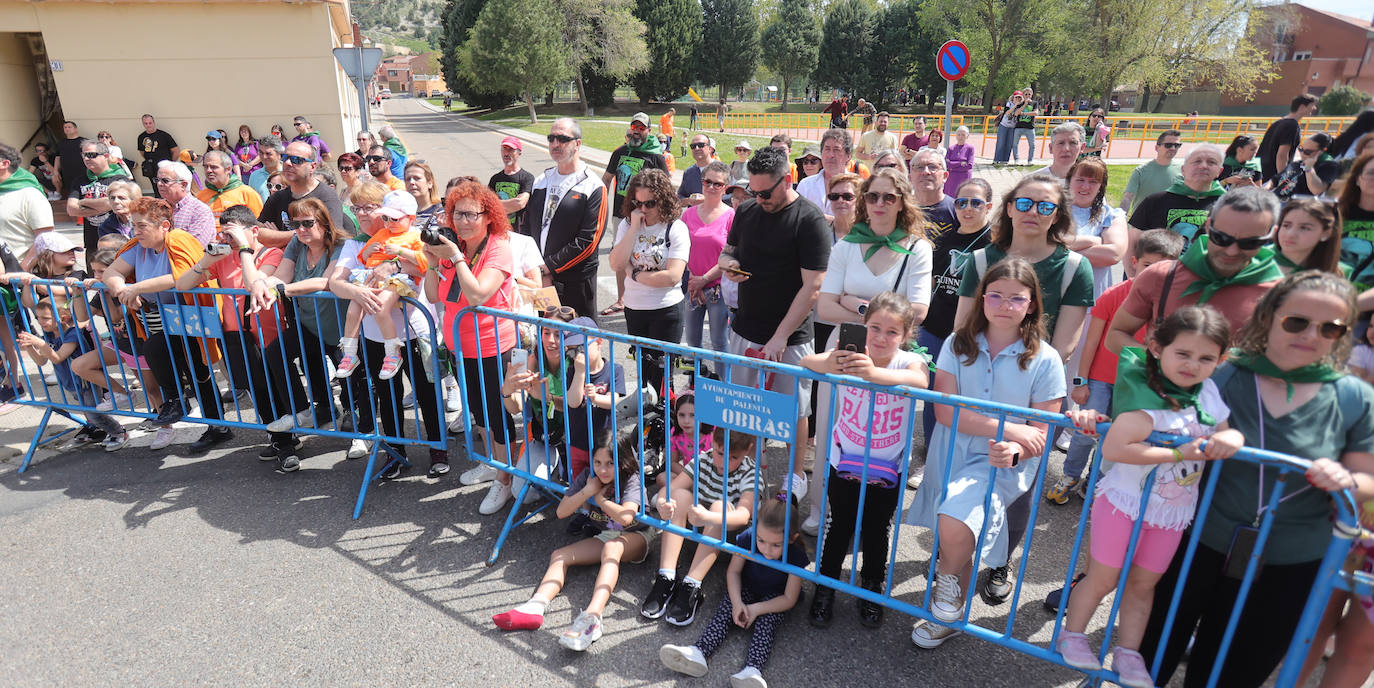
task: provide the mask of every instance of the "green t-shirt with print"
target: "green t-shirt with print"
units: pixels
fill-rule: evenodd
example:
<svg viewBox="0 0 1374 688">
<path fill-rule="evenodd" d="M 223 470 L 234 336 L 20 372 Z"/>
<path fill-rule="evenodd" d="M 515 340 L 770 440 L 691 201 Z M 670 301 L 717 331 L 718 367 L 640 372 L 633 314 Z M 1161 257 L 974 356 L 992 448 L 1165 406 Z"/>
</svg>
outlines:
<svg viewBox="0 0 1374 688">
<path fill-rule="evenodd" d="M 1353 271 L 1351 280 L 1361 291 L 1374 287 L 1374 211 L 1361 210 L 1357 205 L 1343 218 L 1342 227 L 1341 261 L 1351 266 Z"/>
<path fill-rule="evenodd" d="M 1061 306 L 1076 306 L 1091 307 L 1094 303 L 1093 274 L 1089 260 L 1078 260 L 1077 270 L 1067 290 L 1062 290 L 1063 274 L 1070 250 L 1061 245 L 1048 257 L 1032 265 L 1041 286 L 1041 294 L 1045 315 L 1046 338 L 1052 342 L 1059 312 Z M 974 297 L 977 293 L 980 277 L 975 259 L 966 262 L 960 285 L 959 296 Z M 989 245 L 984 249 L 987 257 L 986 265 L 990 268 L 1008 255 L 995 245 Z"/>
</svg>

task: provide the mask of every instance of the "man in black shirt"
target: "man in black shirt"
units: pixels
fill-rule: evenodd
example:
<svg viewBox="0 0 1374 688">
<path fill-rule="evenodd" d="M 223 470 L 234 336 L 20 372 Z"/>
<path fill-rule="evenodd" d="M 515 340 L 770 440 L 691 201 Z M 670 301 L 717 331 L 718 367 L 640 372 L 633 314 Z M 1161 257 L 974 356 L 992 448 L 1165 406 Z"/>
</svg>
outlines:
<svg viewBox="0 0 1374 688">
<path fill-rule="evenodd" d="M 618 219 L 624 217 L 623 205 L 630 179 L 646 168 L 658 169 L 668 173 L 666 161 L 662 154 L 662 148 L 657 138 L 649 135 L 650 121 L 647 113 L 639 112 L 633 116 L 626 134 L 626 144 L 619 147 L 613 152 L 603 177 L 603 183 L 614 189 L 614 193 L 609 199 L 613 216 Z M 617 298 L 615 304 L 603 311 L 601 315 L 609 315 L 623 310 L 624 275 L 617 271 Z"/>
<path fill-rule="evenodd" d="M 282 174 L 287 186 L 271 194 L 265 202 L 258 218 L 261 222 L 270 223 L 271 228 L 263 227 L 258 230 L 259 241 L 266 246 L 285 247 L 294 234 L 289 225 L 288 208 L 293 201 L 307 198 L 316 198 L 324 203 L 335 226 L 342 227 L 347 237 L 357 234 L 357 225 L 343 214 L 340 198 L 332 187 L 320 182 L 315 173 L 318 164 L 315 160 L 316 152 L 310 145 L 302 142 L 291 142 L 282 156 L 283 169 Z"/>
<path fill-rule="evenodd" d="M 155 118 L 149 114 L 144 114 L 141 119 L 144 130 L 137 138 L 137 146 L 143 157 L 141 169 L 143 175 L 150 180 L 155 195 L 161 197 L 156 181 L 158 163 L 164 160 L 177 160 L 180 151 L 174 138 L 166 132 L 157 128 Z"/>
<path fill-rule="evenodd" d="M 64 198 L 70 196 L 72 190 L 84 182 L 85 178 L 84 172 L 86 168 L 81 153 L 81 147 L 85 139 L 79 133 L 77 125 L 71 121 L 64 121 L 63 126 L 63 131 L 65 138 L 59 141 L 57 145 L 58 156 L 56 162 L 55 173 L 58 188 Z"/>
<path fill-rule="evenodd" d="M 71 190 L 68 196 L 66 209 L 69 216 L 83 218 L 83 242 L 88 259 L 95 254 L 98 241 L 99 227 L 109 216 L 111 209 L 108 199 L 108 187 L 116 181 L 132 181 L 123 172 L 121 168 L 111 164 L 108 147 L 105 143 L 94 140 L 84 140 L 81 146 L 81 156 L 83 160 L 82 175 L 78 177 L 72 173 Z"/>
<path fill-rule="evenodd" d="M 1182 178 L 1164 191 L 1150 195 L 1140 202 L 1128 220 L 1131 247 L 1139 233 L 1153 229 L 1168 229 L 1183 236 L 1185 250 L 1205 224 L 1212 206 L 1225 191 L 1216 178 L 1221 169 L 1224 155 L 1222 150 L 1213 144 L 1200 145 L 1190 152 L 1182 168 Z"/>
<path fill-rule="evenodd" d="M 513 136 L 506 136 L 501 143 L 501 157 L 504 167 L 489 179 L 488 186 L 500 197 L 504 209 L 508 214 L 512 229 L 520 229 L 534 183 L 534 175 L 528 171 L 520 168 L 519 161 L 523 148 L 521 141 Z"/>
<path fill-rule="evenodd" d="M 1289 114 L 1273 122 L 1266 130 L 1257 153 L 1260 160 L 1263 181 L 1268 182 L 1287 166 L 1292 160 L 1294 152 L 1301 139 L 1301 128 L 1299 122 L 1303 117 L 1317 114 L 1317 97 L 1309 94 L 1304 94 L 1292 99 Z"/>
</svg>

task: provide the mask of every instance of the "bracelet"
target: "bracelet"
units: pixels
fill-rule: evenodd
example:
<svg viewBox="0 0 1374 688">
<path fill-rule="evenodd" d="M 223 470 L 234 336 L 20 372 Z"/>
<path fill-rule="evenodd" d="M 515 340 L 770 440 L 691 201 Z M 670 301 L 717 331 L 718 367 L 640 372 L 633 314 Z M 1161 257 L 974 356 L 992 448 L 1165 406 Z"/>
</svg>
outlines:
<svg viewBox="0 0 1374 688">
<path fill-rule="evenodd" d="M 1181 451 L 1176 447 L 1171 447 L 1170 449 L 1174 456 L 1175 463 L 1180 463 L 1183 459 Z"/>
</svg>

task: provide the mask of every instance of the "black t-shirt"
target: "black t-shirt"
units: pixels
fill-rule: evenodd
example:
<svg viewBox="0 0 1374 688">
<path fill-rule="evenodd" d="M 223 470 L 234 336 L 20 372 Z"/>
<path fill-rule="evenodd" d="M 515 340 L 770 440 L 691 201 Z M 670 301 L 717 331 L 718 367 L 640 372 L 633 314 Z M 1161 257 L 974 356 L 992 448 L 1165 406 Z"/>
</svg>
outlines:
<svg viewBox="0 0 1374 688">
<path fill-rule="evenodd" d="M 1038 107 L 1034 101 L 1026 101 L 1023 110 L 1017 116 L 1016 123 L 1014 128 L 1021 129 L 1033 129 L 1036 117 L 1033 111 Z"/>
<path fill-rule="evenodd" d="M 57 153 L 61 163 L 61 173 L 63 184 L 63 193 L 67 194 L 86 180 L 85 174 L 86 170 L 81 153 L 81 147 L 86 138 L 78 137 L 74 139 L 61 139 L 57 145 Z"/>
<path fill-rule="evenodd" d="M 1165 191 L 1150 195 L 1140 202 L 1128 220 L 1129 225 L 1143 231 L 1161 228 L 1169 229 L 1181 235 L 1185 240 L 1185 250 L 1204 225 L 1211 207 L 1220 196 L 1209 196 L 1196 199 Z"/>
<path fill-rule="evenodd" d="M 516 197 L 523 193 L 531 193 L 535 179 L 532 173 L 523 169 L 518 170 L 514 175 L 508 174 L 503 169 L 493 174 L 489 180 L 488 185 L 502 200 L 508 200 Z M 525 211 L 523 209 L 510 215 L 509 218 L 512 228 L 521 227 Z"/>
<path fill-rule="evenodd" d="M 270 223 L 282 231 L 290 231 L 288 208 L 293 201 L 305 198 L 315 198 L 324 203 L 335 227 L 343 227 L 348 237 L 357 234 L 357 225 L 343 213 L 340 199 L 334 189 L 323 183 L 318 183 L 313 190 L 300 198 L 293 197 L 290 187 L 281 189 L 269 195 L 258 217 L 258 221 Z"/>
<path fill-rule="evenodd" d="M 131 181 L 129 177 L 122 174 L 115 175 L 92 181 L 87 174 L 84 164 L 80 169 L 80 175 L 75 178 L 74 183 L 68 197 L 83 200 L 104 198 L 108 196 L 108 187 L 116 181 Z M 83 224 L 87 238 L 94 238 L 98 236 L 98 227 L 112 214 L 108 212 L 83 218 Z M 90 250 L 94 250 L 94 246 L 86 246 Z"/>
<path fill-rule="evenodd" d="M 592 432 L 610 428 L 612 409 L 603 409 L 592 404 L 584 398 L 583 406 L 576 408 L 568 407 L 567 431 L 571 446 L 589 451 L 592 447 L 588 431 L 588 409 L 590 409 Z M 612 365 L 603 362 L 601 370 L 591 374 L 591 384 L 596 385 L 598 394 L 604 394 L 611 389 L 613 367 L 614 369 L 614 392 L 616 396 L 626 395 L 625 374 L 623 368 L 619 363 Z M 574 379 L 574 369 L 570 364 L 566 366 L 565 389 L 574 384 L 583 385 L 585 378 Z M 558 411 L 562 411 L 560 402 Z"/>
<path fill-rule="evenodd" d="M 39 180 L 46 181 L 51 179 L 52 160 L 51 155 L 47 167 L 44 167 L 44 163 L 39 157 L 35 156 L 30 161 L 30 168 L 37 171 L 33 172 Z"/>
<path fill-rule="evenodd" d="M 927 332 L 941 339 L 946 338 L 951 333 L 958 302 L 960 286 L 965 264 L 973 252 L 988 245 L 991 239 L 990 225 L 982 231 L 969 234 L 960 234 L 957 230 L 945 232 L 933 240 L 932 263 L 932 293 L 927 315 L 921 326 Z"/>
<path fill-rule="evenodd" d="M 1267 128 L 1257 152 L 1261 164 L 1262 174 L 1265 181 L 1273 178 L 1281 169 L 1276 161 L 1277 148 L 1282 145 L 1288 145 L 1290 154 L 1295 155 L 1296 148 L 1300 143 L 1300 126 L 1298 121 L 1292 118 L 1284 117 L 1275 121 Z"/>
<path fill-rule="evenodd" d="M 925 230 L 927 238 L 934 242 L 939 237 L 947 232 L 953 231 L 959 226 L 955 214 L 954 199 L 945 194 L 940 201 L 935 204 L 920 207 L 926 218 L 926 225 Z"/>
<path fill-rule="evenodd" d="M 141 169 L 146 177 L 153 178 L 156 174 L 156 167 L 158 162 L 172 159 L 172 150 L 177 147 L 177 143 L 169 133 L 159 129 L 150 134 L 145 131 L 138 136 L 137 144 L 143 158 Z"/>
<path fill-rule="evenodd" d="M 781 595 L 785 592 L 789 573 L 747 559 L 741 573 L 741 587 L 756 596 L 756 599 L 764 600 Z M 787 545 L 787 559 L 785 563 L 801 568 L 807 567 L 810 561 L 805 548 L 801 542 L 794 541 Z M 734 544 L 747 551 L 751 550 L 754 529 L 752 527 L 741 532 L 734 537 Z"/>
<path fill-rule="evenodd" d="M 619 218 L 624 217 L 623 210 L 623 203 L 630 179 L 644 169 L 649 168 L 663 170 L 666 174 L 667 170 L 666 161 L 662 154 L 654 153 L 646 153 L 629 150 L 628 146 L 621 146 L 612 153 L 606 172 L 614 176 L 616 184 L 616 194 L 613 204 L 614 217 Z"/>
<path fill-rule="evenodd" d="M 738 309 L 732 321 L 732 329 L 747 341 L 762 344 L 771 339 L 789 310 L 793 298 L 802 288 L 801 270 L 825 271 L 828 265 L 832 235 L 822 211 L 812 202 L 800 197 L 776 213 L 767 213 L 754 201 L 747 201 L 737 209 L 727 240 L 743 271 L 751 273 L 751 277 L 739 284 Z M 809 315 L 788 338 L 788 346 L 801 344 L 811 340 L 813 333 Z"/>
<path fill-rule="evenodd" d="M 1309 188 L 1306 172 L 1307 168 L 1300 159 L 1296 159 L 1275 177 L 1273 192 L 1282 201 L 1286 201 L 1295 196 L 1315 196 Z M 1317 161 L 1314 166 L 1316 174 L 1328 187 L 1340 174 L 1340 164 L 1329 158 Z"/>
</svg>

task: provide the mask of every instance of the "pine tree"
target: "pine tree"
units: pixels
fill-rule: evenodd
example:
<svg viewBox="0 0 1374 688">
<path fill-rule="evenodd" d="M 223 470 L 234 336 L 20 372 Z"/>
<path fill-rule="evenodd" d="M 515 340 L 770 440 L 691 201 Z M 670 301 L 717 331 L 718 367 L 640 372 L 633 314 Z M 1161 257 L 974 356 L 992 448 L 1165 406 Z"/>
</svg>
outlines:
<svg viewBox="0 0 1374 688">
<path fill-rule="evenodd" d="M 822 37 L 821 24 L 818 17 L 806 2 L 796 1 L 782 3 L 763 32 L 761 43 L 763 64 L 781 77 L 783 83 L 782 110 L 786 111 L 788 94 L 793 83 L 810 75 L 817 65 L 818 52 Z"/>
<path fill-rule="evenodd" d="M 698 0 L 636 0 L 635 14 L 648 28 L 646 39 L 649 61 L 649 65 L 631 78 L 631 83 L 641 101 L 646 103 L 652 100 L 671 101 L 683 95 L 690 86 L 693 68 L 701 45 L 702 11 Z"/>
</svg>

